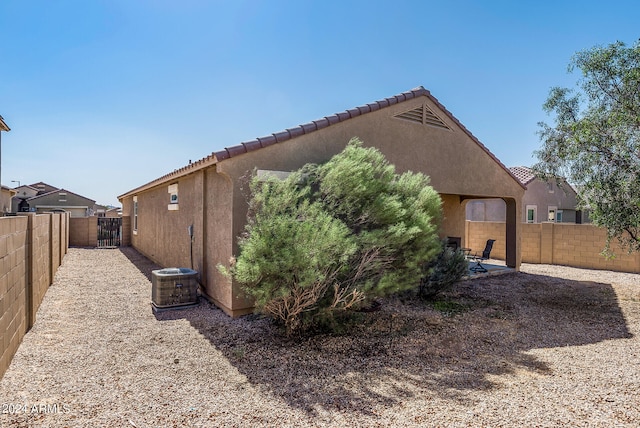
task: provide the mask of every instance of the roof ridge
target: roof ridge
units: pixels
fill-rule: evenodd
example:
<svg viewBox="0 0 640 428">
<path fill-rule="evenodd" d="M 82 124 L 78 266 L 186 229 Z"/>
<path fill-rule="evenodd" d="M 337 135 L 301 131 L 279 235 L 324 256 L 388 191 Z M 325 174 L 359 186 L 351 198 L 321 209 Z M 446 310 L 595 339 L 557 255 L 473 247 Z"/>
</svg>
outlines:
<svg viewBox="0 0 640 428">
<path fill-rule="evenodd" d="M 61 189 L 55 189 L 45 193 L 43 193 L 39 195 L 35 195 L 32 197 L 28 198 L 28 200 L 31 200 L 39 198 L 46 196 L 49 196 L 56 193 L 59 193 L 63 192 L 71 194 L 93 202 L 95 203 L 96 201 L 92 199 L 74 192 L 63 188 L 59 188 Z"/>
<path fill-rule="evenodd" d="M 478 145 L 508 174 L 526 190 L 525 185 L 475 136 L 423 86 L 419 86 L 408 91 L 386 98 L 340 112 L 290 128 L 219 150 L 213 152 L 206 157 L 175 170 L 145 184 L 137 187 L 119 196 L 120 198 L 145 189 L 168 180 L 177 178 L 208 165 L 214 165 L 229 158 L 253 151 L 292 139 L 296 137 L 316 131 L 352 118 L 422 96 L 426 96 L 451 120 Z"/>
<path fill-rule="evenodd" d="M 289 140 L 302 135 L 322 129 L 334 124 L 371 112 L 423 95 L 430 96 L 430 92 L 421 85 L 415 88 L 400 94 L 330 115 L 290 128 L 238 144 L 212 153 L 219 162 L 229 158 L 235 156 Z"/>
</svg>

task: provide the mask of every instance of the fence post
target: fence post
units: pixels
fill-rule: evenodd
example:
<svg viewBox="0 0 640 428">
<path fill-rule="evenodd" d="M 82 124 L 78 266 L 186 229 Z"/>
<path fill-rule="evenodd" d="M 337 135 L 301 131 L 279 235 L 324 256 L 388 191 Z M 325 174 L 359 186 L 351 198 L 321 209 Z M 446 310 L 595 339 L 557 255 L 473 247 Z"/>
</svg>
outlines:
<svg viewBox="0 0 640 428">
<path fill-rule="evenodd" d="M 34 213 L 20 214 L 27 217 L 26 240 L 26 266 L 25 291 L 26 305 L 25 309 L 26 327 L 26 331 L 29 331 L 35 323 L 34 298 L 33 281 L 34 271 L 34 251 L 35 247 L 34 238 L 35 235 L 34 230 Z"/>
<path fill-rule="evenodd" d="M 553 264 L 553 245 L 554 227 L 554 223 L 550 222 L 541 223 L 540 248 L 540 263 L 545 264 Z"/>
</svg>

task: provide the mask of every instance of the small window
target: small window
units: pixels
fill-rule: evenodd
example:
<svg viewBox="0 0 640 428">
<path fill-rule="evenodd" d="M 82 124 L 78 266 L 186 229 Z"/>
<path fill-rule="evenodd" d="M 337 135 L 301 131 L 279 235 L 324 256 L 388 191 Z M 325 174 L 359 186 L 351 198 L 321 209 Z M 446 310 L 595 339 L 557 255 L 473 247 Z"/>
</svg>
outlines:
<svg viewBox="0 0 640 428">
<path fill-rule="evenodd" d="M 527 223 L 536 223 L 537 219 L 537 206 L 533 205 L 527 205 L 526 210 L 527 215 L 526 220 Z"/>
<path fill-rule="evenodd" d="M 561 223 L 563 222 L 563 211 L 561 210 L 557 210 L 556 213 L 556 222 Z"/>
<path fill-rule="evenodd" d="M 547 220 L 550 222 L 554 222 L 556 221 L 556 217 L 557 207 L 553 206 L 549 206 L 548 209 L 548 215 Z"/>
<path fill-rule="evenodd" d="M 137 196 L 134 196 L 133 201 L 133 228 L 134 232 L 137 232 L 138 228 L 138 205 Z"/>
<path fill-rule="evenodd" d="M 174 183 L 174 184 L 168 186 L 168 192 L 170 196 L 169 198 L 169 202 L 168 209 L 171 210 L 178 210 L 178 183 Z"/>
</svg>

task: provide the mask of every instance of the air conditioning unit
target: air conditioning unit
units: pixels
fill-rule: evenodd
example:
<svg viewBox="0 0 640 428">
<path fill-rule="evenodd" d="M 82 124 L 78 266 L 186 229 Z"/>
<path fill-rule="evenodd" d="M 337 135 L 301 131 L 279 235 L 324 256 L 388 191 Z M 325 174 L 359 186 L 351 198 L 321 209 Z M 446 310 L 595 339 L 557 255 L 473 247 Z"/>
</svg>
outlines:
<svg viewBox="0 0 640 428">
<path fill-rule="evenodd" d="M 152 303 L 155 310 L 175 308 L 181 308 L 196 305 L 198 302 L 198 283 L 196 278 L 199 272 L 186 268 L 166 268 L 152 271 Z"/>
</svg>

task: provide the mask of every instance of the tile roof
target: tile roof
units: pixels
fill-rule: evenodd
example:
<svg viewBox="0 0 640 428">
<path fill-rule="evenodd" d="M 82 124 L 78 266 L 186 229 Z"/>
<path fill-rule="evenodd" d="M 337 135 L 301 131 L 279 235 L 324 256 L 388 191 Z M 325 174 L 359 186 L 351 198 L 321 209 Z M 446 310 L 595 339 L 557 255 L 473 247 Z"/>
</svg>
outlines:
<svg viewBox="0 0 640 428">
<path fill-rule="evenodd" d="M 522 166 L 518 166 L 514 167 L 510 167 L 509 169 L 513 176 L 515 176 L 522 184 L 526 186 L 528 184 L 536 178 L 536 176 L 532 169 Z"/>
<path fill-rule="evenodd" d="M 258 138 L 214 152 L 200 160 L 178 169 L 119 196 L 121 198 L 165 182 L 172 180 L 233 157 L 237 156 L 289 140 L 368 113 L 372 112 L 406 101 L 422 96 L 426 96 L 492 158 L 495 162 L 525 188 L 513 173 L 450 112 L 422 85 L 413 89 L 391 97 L 386 98 L 312 121 L 301 125 Z"/>
<path fill-rule="evenodd" d="M 258 138 L 212 153 L 218 161 L 222 161 L 226 159 L 271 145 L 283 142 L 293 138 L 319 130 L 364 114 L 382 109 L 383 108 L 424 95 L 433 99 L 440 108 L 445 109 L 424 87 L 420 86 L 409 91 L 387 98 L 357 107 L 319 119 L 263 137 Z"/>
<path fill-rule="evenodd" d="M 28 201 L 32 201 L 48 196 L 58 193 L 64 193 L 74 195 L 81 198 L 92 202 L 95 204 L 95 200 L 91 199 L 65 189 L 56 189 L 46 193 L 40 194 L 27 199 Z"/>
</svg>

